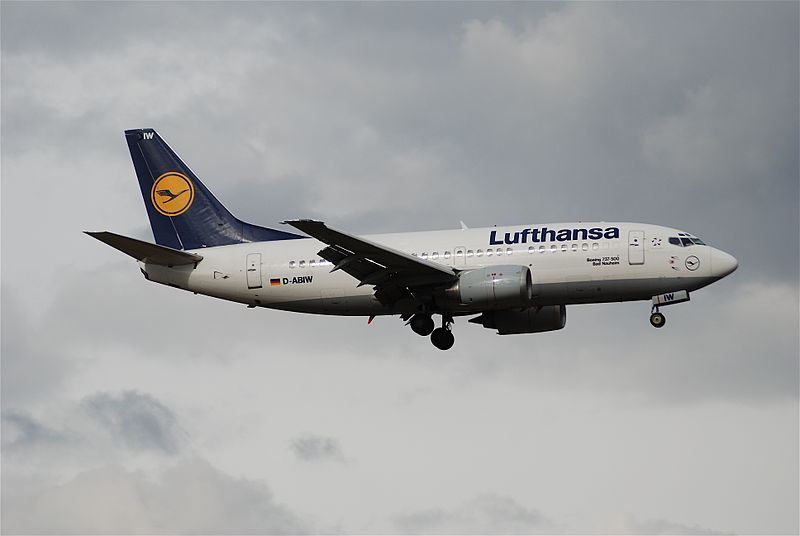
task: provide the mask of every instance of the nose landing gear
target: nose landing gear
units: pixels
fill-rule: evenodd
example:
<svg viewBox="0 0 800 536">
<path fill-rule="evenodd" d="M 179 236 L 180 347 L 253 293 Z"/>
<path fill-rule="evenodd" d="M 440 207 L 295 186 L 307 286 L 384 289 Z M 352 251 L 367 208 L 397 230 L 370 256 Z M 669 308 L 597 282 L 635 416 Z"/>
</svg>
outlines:
<svg viewBox="0 0 800 536">
<path fill-rule="evenodd" d="M 652 326 L 656 328 L 660 328 L 664 326 L 666 321 L 665 316 L 659 312 L 658 307 L 654 306 L 650 318 L 650 322 Z"/>
</svg>

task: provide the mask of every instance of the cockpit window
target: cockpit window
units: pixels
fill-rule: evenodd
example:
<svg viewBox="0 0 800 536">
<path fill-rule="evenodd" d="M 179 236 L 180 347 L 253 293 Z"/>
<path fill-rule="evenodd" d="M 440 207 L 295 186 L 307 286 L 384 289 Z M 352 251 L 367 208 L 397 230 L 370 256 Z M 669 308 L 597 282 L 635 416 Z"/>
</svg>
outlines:
<svg viewBox="0 0 800 536">
<path fill-rule="evenodd" d="M 678 237 L 669 237 L 668 241 L 670 244 L 682 247 L 686 247 L 694 245 L 707 245 L 700 239 L 695 237 L 682 236 Z"/>
</svg>

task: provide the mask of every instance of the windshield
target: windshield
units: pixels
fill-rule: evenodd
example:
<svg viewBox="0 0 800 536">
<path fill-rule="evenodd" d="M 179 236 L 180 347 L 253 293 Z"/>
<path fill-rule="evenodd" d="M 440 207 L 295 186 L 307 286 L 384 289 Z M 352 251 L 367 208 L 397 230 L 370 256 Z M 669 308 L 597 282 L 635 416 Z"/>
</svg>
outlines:
<svg viewBox="0 0 800 536">
<path fill-rule="evenodd" d="M 670 244 L 682 247 L 688 247 L 694 245 L 706 245 L 704 241 L 699 238 L 684 235 L 677 237 L 669 237 L 668 241 Z"/>
</svg>

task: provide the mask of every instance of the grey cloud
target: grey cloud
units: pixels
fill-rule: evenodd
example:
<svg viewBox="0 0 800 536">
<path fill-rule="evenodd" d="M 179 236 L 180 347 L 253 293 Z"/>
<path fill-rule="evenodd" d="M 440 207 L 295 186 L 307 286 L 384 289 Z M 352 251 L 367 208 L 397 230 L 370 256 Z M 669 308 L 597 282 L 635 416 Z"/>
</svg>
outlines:
<svg viewBox="0 0 800 536">
<path fill-rule="evenodd" d="M 17 410 L 2 411 L 2 432 L 3 450 L 25 450 L 38 447 L 52 443 L 58 443 L 68 439 L 66 435 L 50 428 L 24 412 Z"/>
<path fill-rule="evenodd" d="M 696 535 L 713 536 L 733 533 L 711 529 L 697 525 L 689 525 L 664 519 L 642 520 L 629 516 L 624 516 L 621 521 L 587 523 L 579 518 L 569 515 L 556 518 L 545 516 L 537 510 L 525 507 L 511 497 L 485 493 L 453 509 L 430 509 L 400 515 L 393 518 L 395 531 L 407 534 L 621 534 L 644 535 Z"/>
<path fill-rule="evenodd" d="M 311 434 L 306 434 L 292 440 L 290 446 L 292 451 L 299 460 L 306 461 L 324 461 L 345 462 L 345 457 L 339 441 L 334 438 Z"/>
<path fill-rule="evenodd" d="M 157 450 L 170 454 L 177 454 L 185 438 L 185 434 L 178 425 L 176 417 L 172 411 L 152 396 L 131 391 L 126 391 L 117 396 L 107 393 L 99 393 L 85 398 L 82 404 L 88 414 L 112 435 L 114 439 L 131 449 Z"/>
<path fill-rule="evenodd" d="M 556 528 L 551 522 L 537 511 L 524 507 L 510 497 L 489 494 L 477 497 L 457 508 L 452 510 L 435 509 L 409 513 L 394 518 L 398 532 L 412 534 L 538 534 L 553 533 Z"/>
<path fill-rule="evenodd" d="M 62 534 L 138 534 L 171 533 L 212 534 L 298 534 L 312 531 L 312 525 L 274 499 L 273 495 L 262 482 L 228 476 L 202 459 L 190 459 L 179 462 L 152 479 L 140 472 L 131 472 L 115 464 L 82 472 L 63 485 L 25 494 L 16 494 L 4 489 L 2 528 L 4 533 L 27 534 L 57 533 Z"/>
<path fill-rule="evenodd" d="M 50 338 L 48 330 L 49 326 L 29 317 L 16 295 L 7 284 L 5 278 L 2 290 L 2 337 L 0 337 L 0 346 L 2 354 L 2 373 L 0 377 L 2 405 L 7 408 L 28 403 L 48 393 L 58 389 L 73 370 L 73 364 L 63 358 L 63 353 L 49 345 Z"/>
<path fill-rule="evenodd" d="M 735 534 L 732 532 L 719 531 L 695 525 L 687 525 L 662 519 L 656 520 L 641 521 L 631 518 L 620 527 L 614 527 L 615 532 L 622 534 L 647 535 L 676 535 L 699 536 L 718 536 Z"/>
</svg>

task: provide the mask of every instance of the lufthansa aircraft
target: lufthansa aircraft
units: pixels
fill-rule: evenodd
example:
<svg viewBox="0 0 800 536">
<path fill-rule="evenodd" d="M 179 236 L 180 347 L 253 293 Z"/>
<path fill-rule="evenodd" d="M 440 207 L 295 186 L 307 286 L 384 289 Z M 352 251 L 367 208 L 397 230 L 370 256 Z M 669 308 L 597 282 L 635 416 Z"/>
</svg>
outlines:
<svg viewBox="0 0 800 536">
<path fill-rule="evenodd" d="M 430 337 L 434 346 L 445 351 L 454 345 L 452 326 L 456 316 L 475 316 L 468 321 L 504 334 L 536 333 L 564 328 L 567 304 L 652 300 L 651 325 L 661 328 L 666 320 L 659 307 L 689 301 L 689 294 L 724 277 L 738 268 L 735 257 L 707 245 L 693 234 L 650 224 L 610 222 L 528 224 L 508 227 L 466 228 L 455 230 L 358 236 L 332 228 L 319 220 L 299 219 L 284 222 L 306 235 L 243 223 L 229 212 L 153 129 L 126 130 L 125 134 L 156 242 L 155 244 L 107 232 L 87 233 L 136 259 L 147 280 L 256 307 L 308 313 L 359 316 L 398 315 L 418 334 Z M 441 316 L 441 327 L 435 328 L 434 315 Z"/>
</svg>

